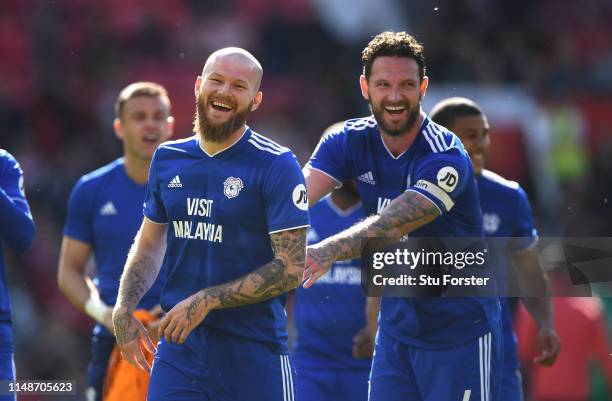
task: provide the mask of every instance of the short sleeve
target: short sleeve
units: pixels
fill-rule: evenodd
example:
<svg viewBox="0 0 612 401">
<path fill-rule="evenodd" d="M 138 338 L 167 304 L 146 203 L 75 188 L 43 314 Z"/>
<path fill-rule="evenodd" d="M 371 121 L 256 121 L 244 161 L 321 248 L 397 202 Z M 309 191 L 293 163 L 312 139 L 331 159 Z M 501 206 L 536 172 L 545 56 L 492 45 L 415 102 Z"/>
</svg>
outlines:
<svg viewBox="0 0 612 401">
<path fill-rule="evenodd" d="M 263 187 L 264 204 L 267 221 L 268 231 L 270 234 L 281 231 L 309 226 L 308 203 L 304 178 L 298 162 L 294 155 L 290 152 L 285 152 L 272 162 L 264 180 Z"/>
<path fill-rule="evenodd" d="M 94 238 L 92 223 L 92 211 L 95 192 L 88 188 L 87 181 L 83 176 L 74 186 L 70 195 L 68 205 L 67 217 L 64 229 L 64 235 L 85 242 L 89 244 L 93 244 Z"/>
<path fill-rule="evenodd" d="M 344 181 L 352 179 L 349 166 L 348 137 L 342 125 L 337 130 L 333 130 L 322 137 L 307 164 L 307 167 L 318 170 L 328 175 L 340 184 Z"/>
<path fill-rule="evenodd" d="M 427 155 L 424 159 L 420 161 L 412 177 L 412 186 L 406 189 L 417 192 L 431 200 L 440 210 L 441 214 L 447 213 L 453 208 L 455 201 L 463 192 L 467 186 L 470 180 L 474 179 L 469 159 L 461 152 L 457 149 L 452 149 L 443 153 L 434 153 Z"/>
<path fill-rule="evenodd" d="M 157 169 L 158 161 L 157 150 L 151 162 L 145 200 L 143 206 L 143 212 L 144 216 L 155 223 L 164 224 L 168 222 L 167 214 L 161 198 L 159 183 L 157 177 Z"/>
<path fill-rule="evenodd" d="M 514 238 L 510 246 L 512 251 L 528 250 L 538 239 L 538 232 L 534 225 L 532 209 L 526 194 L 522 188 L 518 187 L 517 190 L 517 199 L 515 225 L 512 235 Z"/>
</svg>

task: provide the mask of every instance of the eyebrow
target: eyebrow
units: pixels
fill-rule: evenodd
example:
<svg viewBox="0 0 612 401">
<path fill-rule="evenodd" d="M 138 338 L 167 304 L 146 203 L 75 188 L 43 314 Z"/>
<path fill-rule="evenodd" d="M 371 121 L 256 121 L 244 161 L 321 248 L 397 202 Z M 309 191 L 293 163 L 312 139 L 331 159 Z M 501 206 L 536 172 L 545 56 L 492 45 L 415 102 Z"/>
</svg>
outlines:
<svg viewBox="0 0 612 401">
<path fill-rule="evenodd" d="M 220 74 L 215 72 L 210 72 L 212 73 L 208 76 L 210 77 L 215 76 L 213 77 L 225 78 L 224 76 Z M 232 81 L 243 84 L 248 86 L 248 82 L 242 79 L 239 78 Z"/>
</svg>

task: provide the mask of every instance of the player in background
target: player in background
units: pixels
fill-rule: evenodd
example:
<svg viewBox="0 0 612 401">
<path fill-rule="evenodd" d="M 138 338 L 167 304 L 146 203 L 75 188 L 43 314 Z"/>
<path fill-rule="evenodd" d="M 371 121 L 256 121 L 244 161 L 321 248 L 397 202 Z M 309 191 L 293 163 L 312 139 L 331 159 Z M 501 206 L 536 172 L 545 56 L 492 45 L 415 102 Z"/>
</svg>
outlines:
<svg viewBox="0 0 612 401">
<path fill-rule="evenodd" d="M 309 224 L 306 190 L 298 162 L 291 151 L 252 131 L 246 124 L 247 115 L 259 107 L 263 96 L 259 89 L 263 71 L 259 62 L 247 51 L 237 48 L 226 48 L 214 52 L 207 60 L 195 83 L 197 106 L 193 137 L 160 145 L 153 158 L 142 224 L 126 263 L 113 316 L 116 337 L 127 360 L 148 371 L 140 345 L 151 346 L 147 333 L 132 314 L 140 298 L 152 284 L 160 268 L 168 271 L 167 281 L 162 291 L 161 304 L 167 313 L 160 324 L 160 341 L 154 360 L 147 400 L 250 400 L 281 401 L 294 400 L 293 371 L 288 358 L 285 304 L 286 292 L 299 286 L 305 262 L 306 234 Z"/>
<path fill-rule="evenodd" d="M 12 381 L 16 380 L 12 327 L 11 308 L 6 279 L 4 260 L 2 252 L 2 245 L 6 244 L 14 251 L 20 253 L 25 252 L 31 245 L 34 239 L 35 227 L 28 203 L 25 196 L 23 173 L 19 164 L 15 158 L 4 149 L 0 149 L 0 381 Z M 16 395 L 5 394 L 0 396 L 0 401 L 16 401 Z M 3 386 L 4 390 L 8 390 L 8 386 Z"/>
<path fill-rule="evenodd" d="M 295 298 L 289 319 L 293 318 L 297 332 L 297 340 L 294 350 L 294 360 L 297 374 L 296 379 L 297 400 L 336 401 L 367 401 L 368 379 L 373 348 L 373 339 L 366 327 L 365 300 L 361 288 L 360 258 L 335 263 L 327 274 L 320 279 L 311 289 L 297 288 L 294 294 Z M 308 243 L 313 244 L 354 225 L 365 217 L 355 185 L 351 182 L 345 182 L 342 186 L 310 208 L 311 227 L 308 233 Z M 325 132 L 338 128 L 335 124 Z"/>
<path fill-rule="evenodd" d="M 313 204 L 343 181 L 355 180 L 366 214 L 376 214 L 351 228 L 309 247 L 304 286 L 309 287 L 338 260 L 351 259 L 360 255 L 362 242 L 370 238 L 400 238 L 408 233 L 413 237 L 460 237 L 483 238 L 482 219 L 471 163 L 459 139 L 446 129 L 432 122 L 421 109 L 421 98 L 425 95 L 428 83 L 422 45 L 405 32 L 384 32 L 374 37 L 362 52 L 363 72 L 360 78 L 361 93 L 369 103 L 373 116 L 349 120 L 339 129 L 323 137 L 304 170 L 308 190 L 309 202 Z M 499 383 L 499 365 L 501 361 L 500 308 L 498 298 L 382 298 L 379 329 L 370 380 L 370 401 L 496 400 Z"/>
<path fill-rule="evenodd" d="M 58 283 L 61 290 L 71 303 L 84 311 L 96 321 L 91 342 L 92 358 L 88 367 L 88 388 L 86 392 L 88 400 L 101 400 L 103 383 L 110 355 L 115 344 L 112 323 L 112 307 L 115 303 L 121 274 L 128 252 L 142 220 L 142 205 L 145 198 L 150 162 L 157 146 L 171 137 L 174 121 L 171 115 L 171 105 L 166 90 L 160 85 L 149 82 L 137 82 L 129 85 L 120 92 L 115 105 L 115 118 L 113 124 L 116 136 L 123 142 L 123 156 L 107 165 L 81 177 L 74 187 L 70 196 L 58 268 Z M 158 305 L 164 277 L 160 275 L 159 279 L 138 305 L 139 308 L 150 309 Z M 86 266 L 93 255 L 96 269 L 93 279 L 86 275 Z"/>
<path fill-rule="evenodd" d="M 486 116 L 478 104 L 469 99 L 458 97 L 443 99 L 431 109 L 430 118 L 435 122 L 447 128 L 459 136 L 470 157 L 476 179 L 483 217 L 483 225 L 486 236 L 496 238 L 491 241 L 492 258 L 501 295 L 508 294 L 507 284 L 512 266 L 508 264 L 511 260 L 517 268 L 518 279 L 530 296 L 521 299 L 537 324 L 540 353 L 533 361 L 544 366 L 553 364 L 560 351 L 559 339 L 554 327 L 553 311 L 548 280 L 541 265 L 537 248 L 538 235 L 533 220 L 531 207 L 524 191 L 516 182 L 510 181 L 484 168 L 490 145 L 490 127 Z M 516 337 L 513 327 L 512 314 L 508 298 L 501 298 L 504 347 L 501 392 L 501 401 L 523 401 L 522 384 Z"/>
</svg>

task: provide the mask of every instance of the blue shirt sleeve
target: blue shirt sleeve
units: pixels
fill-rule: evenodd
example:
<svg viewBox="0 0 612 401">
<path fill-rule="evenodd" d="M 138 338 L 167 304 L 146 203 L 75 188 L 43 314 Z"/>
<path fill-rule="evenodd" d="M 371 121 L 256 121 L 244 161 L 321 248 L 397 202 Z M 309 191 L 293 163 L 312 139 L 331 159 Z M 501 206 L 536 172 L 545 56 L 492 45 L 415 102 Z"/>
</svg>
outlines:
<svg viewBox="0 0 612 401">
<path fill-rule="evenodd" d="M 0 150 L 0 222 L 0 240 L 4 241 L 13 249 L 18 252 L 22 252 L 29 248 L 33 242 L 35 229 L 34 224 L 28 203 L 25 196 L 23 173 L 16 159 L 10 154 L 4 150 Z"/>
<path fill-rule="evenodd" d="M 157 149 L 151 162 L 145 199 L 143 206 L 143 215 L 155 223 L 163 224 L 168 223 L 168 219 L 166 211 L 161 198 L 160 191 L 159 182 L 157 178 L 158 151 Z"/>
<path fill-rule="evenodd" d="M 519 251 L 526 250 L 532 246 L 538 239 L 538 233 L 534 223 L 532 209 L 526 194 L 522 188 L 518 186 L 517 191 L 517 199 L 515 225 L 512 235 L 514 239 L 510 244 L 510 249 L 513 251 Z"/>
<path fill-rule="evenodd" d="M 308 167 L 318 170 L 332 177 L 340 185 L 342 181 L 346 181 L 353 178 L 351 174 L 348 144 L 348 136 L 344 130 L 344 127 L 339 127 L 338 129 L 330 132 L 322 137 L 320 141 L 307 164 Z"/>
<path fill-rule="evenodd" d="M 457 149 L 451 149 L 442 153 L 434 153 L 427 155 L 424 159 L 420 161 L 411 180 L 412 184 L 407 190 L 415 191 L 426 197 L 434 203 L 439 209 L 442 215 L 449 212 L 453 208 L 455 201 L 464 191 L 469 181 L 474 179 L 469 159 L 461 152 Z"/>
<path fill-rule="evenodd" d="M 92 189 L 90 185 L 86 185 L 90 182 L 84 177 L 82 177 L 75 185 L 70 195 L 69 199 L 67 217 L 64 229 L 64 235 L 71 237 L 92 245 L 94 244 L 94 236 L 92 224 L 93 218 L 93 206 L 95 193 Z"/>
<path fill-rule="evenodd" d="M 308 203 L 304 178 L 298 162 L 295 156 L 290 152 L 285 152 L 272 162 L 263 183 L 263 193 L 268 232 L 272 233 L 300 227 L 307 227 L 309 224 Z"/>
</svg>

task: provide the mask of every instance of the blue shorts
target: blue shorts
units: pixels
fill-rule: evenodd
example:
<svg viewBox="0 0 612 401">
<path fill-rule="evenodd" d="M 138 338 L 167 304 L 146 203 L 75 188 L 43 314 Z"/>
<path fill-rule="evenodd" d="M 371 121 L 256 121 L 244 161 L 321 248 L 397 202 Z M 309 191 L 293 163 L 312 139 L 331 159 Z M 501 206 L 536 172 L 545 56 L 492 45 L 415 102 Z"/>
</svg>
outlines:
<svg viewBox="0 0 612 401">
<path fill-rule="evenodd" d="M 161 339 L 154 360 L 148 392 L 148 401 L 236 401 L 295 401 L 294 380 L 295 373 L 291 365 L 288 355 L 278 354 L 267 344 L 238 337 L 206 327 L 201 326 L 191 334 L 185 344 L 168 343 Z"/>
<path fill-rule="evenodd" d="M 91 359 L 87 369 L 87 388 L 85 394 L 86 401 L 101 401 L 104 381 L 107 370 L 110 357 L 115 344 L 114 338 L 97 336 L 93 335 L 91 342 Z"/>
<path fill-rule="evenodd" d="M 15 381 L 16 377 L 15 370 L 14 357 L 12 352 L 8 352 L 6 353 L 0 353 L 0 380 L 5 381 Z M 16 394 L 0 394 L 0 401 L 16 401 Z M 8 390 L 8 387 L 4 389 L 4 390 Z"/>
<path fill-rule="evenodd" d="M 440 401 L 444 400 L 471 401 L 498 401 L 503 351 L 501 337 L 498 330 L 486 334 L 470 342 L 448 349 L 425 349 L 413 347 L 400 342 L 380 330 L 377 338 L 370 380 L 369 401 Z"/>
<path fill-rule="evenodd" d="M 350 370 L 328 369 L 323 368 L 311 369 L 304 368 L 297 370 L 297 374 L 295 378 L 296 386 L 296 401 L 367 401 L 368 395 L 368 389 L 369 369 L 356 369 Z"/>
<path fill-rule="evenodd" d="M 505 366 L 502 374 L 500 396 L 500 401 L 523 401 L 522 377 L 519 369 L 514 367 L 507 367 Z"/>
</svg>

